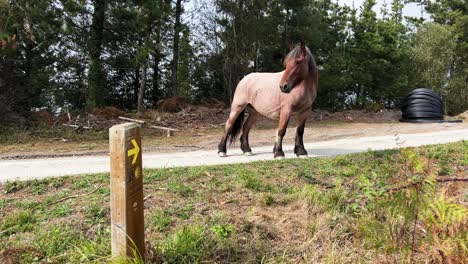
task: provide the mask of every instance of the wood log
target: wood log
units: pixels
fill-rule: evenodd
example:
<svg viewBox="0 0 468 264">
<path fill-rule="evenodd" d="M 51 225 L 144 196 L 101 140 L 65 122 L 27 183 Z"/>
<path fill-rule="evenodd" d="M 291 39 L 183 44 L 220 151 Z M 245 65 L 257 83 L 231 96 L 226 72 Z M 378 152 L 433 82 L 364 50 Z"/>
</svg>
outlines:
<svg viewBox="0 0 468 264">
<path fill-rule="evenodd" d="M 177 132 L 181 130 L 178 129 L 172 128 L 160 126 L 156 126 L 153 125 L 149 126 L 156 129 L 167 130 L 173 131 Z"/>
<path fill-rule="evenodd" d="M 62 125 L 71 127 L 76 129 L 74 130 L 85 129 L 91 129 L 91 127 L 89 126 L 84 126 L 69 124 L 64 124 Z"/>
<path fill-rule="evenodd" d="M 145 124 L 145 121 L 136 119 L 129 118 L 121 116 L 117 117 L 122 120 L 134 122 L 142 124 Z"/>
<path fill-rule="evenodd" d="M 150 127 L 152 128 L 164 130 L 167 132 L 167 137 L 170 137 L 172 134 L 172 132 L 176 132 L 180 131 L 180 130 L 172 128 L 167 127 L 157 126 L 151 125 Z"/>
</svg>

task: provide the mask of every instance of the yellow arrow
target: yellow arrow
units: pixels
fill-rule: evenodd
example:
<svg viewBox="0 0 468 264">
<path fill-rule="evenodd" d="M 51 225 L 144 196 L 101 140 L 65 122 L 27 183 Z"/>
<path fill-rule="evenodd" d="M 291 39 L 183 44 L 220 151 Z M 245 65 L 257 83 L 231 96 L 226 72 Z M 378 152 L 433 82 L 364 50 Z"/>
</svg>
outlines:
<svg viewBox="0 0 468 264">
<path fill-rule="evenodd" d="M 134 165 L 136 163 L 140 149 L 135 139 L 132 139 L 131 141 L 133 145 L 134 148 L 129 150 L 128 151 L 128 157 L 132 156 L 133 155 L 132 165 Z"/>
</svg>

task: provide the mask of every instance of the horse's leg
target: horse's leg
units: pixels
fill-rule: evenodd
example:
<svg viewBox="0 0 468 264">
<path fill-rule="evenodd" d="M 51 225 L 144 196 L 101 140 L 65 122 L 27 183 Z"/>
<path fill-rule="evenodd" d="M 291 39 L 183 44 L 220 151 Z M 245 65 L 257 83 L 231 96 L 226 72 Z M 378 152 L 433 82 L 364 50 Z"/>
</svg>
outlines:
<svg viewBox="0 0 468 264">
<path fill-rule="evenodd" d="M 280 117 L 277 132 L 276 141 L 273 149 L 274 157 L 275 158 L 284 158 L 285 155 L 282 149 L 282 144 L 283 138 L 286 132 L 289 121 L 291 114 L 291 109 L 282 109 L 280 115 Z"/>
<path fill-rule="evenodd" d="M 244 110 L 246 106 L 238 105 L 234 106 L 234 104 L 231 108 L 231 111 L 227 121 L 226 121 L 224 133 L 218 146 L 218 155 L 221 157 L 226 157 L 227 155 L 227 143 L 228 137 L 232 130 L 234 124 L 240 113 Z"/>
<path fill-rule="evenodd" d="M 249 141 L 248 139 L 249 133 L 252 127 L 257 120 L 259 116 L 259 114 L 255 109 L 251 108 L 250 109 L 249 115 L 243 126 L 242 135 L 240 139 L 241 145 L 241 149 L 245 155 L 249 156 L 252 155 L 252 151 L 249 145 Z"/>
<path fill-rule="evenodd" d="M 298 114 L 297 117 L 297 121 L 298 125 L 296 131 L 295 143 L 294 152 L 298 157 L 307 157 L 307 152 L 305 149 L 303 141 L 303 137 L 305 125 L 307 120 L 311 114 L 311 113 L 310 109 L 306 111 Z"/>
</svg>

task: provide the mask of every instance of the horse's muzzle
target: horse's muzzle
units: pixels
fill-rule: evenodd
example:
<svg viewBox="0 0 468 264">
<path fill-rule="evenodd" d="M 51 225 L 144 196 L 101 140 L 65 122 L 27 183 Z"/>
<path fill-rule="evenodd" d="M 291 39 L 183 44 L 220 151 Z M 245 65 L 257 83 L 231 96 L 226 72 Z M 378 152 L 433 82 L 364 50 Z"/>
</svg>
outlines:
<svg viewBox="0 0 468 264">
<path fill-rule="evenodd" d="M 283 84 L 285 85 L 280 85 L 280 90 L 284 93 L 289 93 L 291 90 L 290 86 L 287 84 Z"/>
</svg>

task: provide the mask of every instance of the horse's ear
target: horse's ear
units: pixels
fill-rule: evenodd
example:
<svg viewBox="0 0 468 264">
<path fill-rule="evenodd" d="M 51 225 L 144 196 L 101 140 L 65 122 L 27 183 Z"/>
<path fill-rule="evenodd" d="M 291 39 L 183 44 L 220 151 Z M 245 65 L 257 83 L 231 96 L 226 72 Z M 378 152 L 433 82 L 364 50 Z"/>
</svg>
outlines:
<svg viewBox="0 0 468 264">
<path fill-rule="evenodd" d="M 305 49 L 305 44 L 303 40 L 301 40 L 300 43 L 301 50 L 304 54 L 306 50 Z"/>
<path fill-rule="evenodd" d="M 288 45 L 289 52 L 290 51 L 292 51 L 295 47 L 293 43 L 289 42 Z"/>
</svg>

